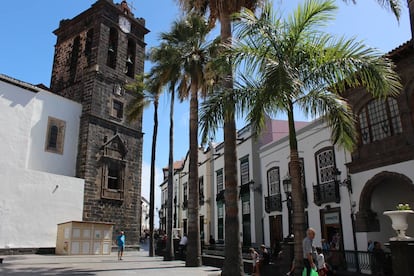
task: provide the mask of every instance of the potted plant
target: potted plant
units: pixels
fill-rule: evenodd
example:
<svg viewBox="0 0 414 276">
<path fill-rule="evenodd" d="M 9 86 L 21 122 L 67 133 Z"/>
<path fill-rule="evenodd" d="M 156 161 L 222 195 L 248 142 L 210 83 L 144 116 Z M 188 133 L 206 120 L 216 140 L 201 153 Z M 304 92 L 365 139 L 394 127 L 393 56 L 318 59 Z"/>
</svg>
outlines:
<svg viewBox="0 0 414 276">
<path fill-rule="evenodd" d="M 392 221 L 392 228 L 397 232 L 397 236 L 390 239 L 391 240 L 405 240 L 410 239 L 412 238 L 406 236 L 405 234 L 408 227 L 407 219 L 407 215 L 412 214 L 414 213 L 414 212 L 409 205 L 410 204 L 399 204 L 396 206 L 396 210 L 392 211 L 386 211 L 382 214 L 389 216 Z"/>
</svg>

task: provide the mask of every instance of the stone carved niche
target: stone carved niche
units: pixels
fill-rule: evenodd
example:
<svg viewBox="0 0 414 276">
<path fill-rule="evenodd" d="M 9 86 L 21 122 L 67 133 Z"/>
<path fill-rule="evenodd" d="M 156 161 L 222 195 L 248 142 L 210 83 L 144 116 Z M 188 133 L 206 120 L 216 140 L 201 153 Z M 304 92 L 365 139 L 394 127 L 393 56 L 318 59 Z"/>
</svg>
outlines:
<svg viewBox="0 0 414 276">
<path fill-rule="evenodd" d="M 124 159 L 127 153 L 126 147 L 124 143 L 118 133 L 102 145 L 102 168 L 101 191 L 101 197 L 105 199 L 122 201 L 124 198 L 124 190 L 125 174 L 126 162 Z"/>
</svg>

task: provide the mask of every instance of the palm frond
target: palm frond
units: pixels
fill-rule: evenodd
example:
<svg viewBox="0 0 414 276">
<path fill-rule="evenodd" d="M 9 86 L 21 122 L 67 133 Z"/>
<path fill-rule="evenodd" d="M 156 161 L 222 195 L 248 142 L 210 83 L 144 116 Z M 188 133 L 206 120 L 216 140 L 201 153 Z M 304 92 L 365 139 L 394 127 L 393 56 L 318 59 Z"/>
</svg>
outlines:
<svg viewBox="0 0 414 276">
<path fill-rule="evenodd" d="M 391 60 L 383 56 L 375 49 L 367 47 L 361 42 L 354 39 L 350 39 L 330 37 L 325 37 L 323 40 L 315 41 L 314 53 L 310 55 L 315 63 L 307 69 L 301 68 L 301 72 L 309 72 L 302 77 L 307 80 L 307 85 L 318 85 L 325 83 L 338 93 L 342 93 L 346 89 L 352 87 L 363 87 L 375 97 L 396 96 L 401 90 L 401 86 L 400 79 L 397 73 L 393 70 L 394 66 Z M 324 49 L 322 52 L 317 49 Z"/>
<path fill-rule="evenodd" d="M 331 129 L 332 140 L 335 145 L 337 143 L 348 150 L 352 151 L 357 139 L 357 132 L 356 132 L 354 116 L 352 110 L 346 100 L 339 96 L 339 95 L 326 90 L 325 87 L 316 88 L 297 100 L 295 103 L 304 112 L 306 116 L 311 116 L 315 118 L 321 115 Z"/>
<path fill-rule="evenodd" d="M 293 14 L 289 16 L 285 25 L 286 31 L 289 35 L 289 48 L 294 49 L 299 41 L 301 41 L 301 37 L 308 37 L 317 31 L 320 27 L 324 27 L 330 21 L 334 19 L 334 15 L 333 12 L 337 10 L 337 7 L 334 0 L 330 0 L 326 1 L 322 0 L 317 0 L 315 1 L 305 1 L 304 5 L 299 4 L 297 8 Z"/>
<path fill-rule="evenodd" d="M 224 119 L 224 99 L 223 94 L 219 93 L 212 93 L 202 102 L 200 108 L 199 121 L 199 125 L 202 142 L 204 145 L 208 140 L 208 139 L 215 136 L 218 128 L 223 125 Z"/>
<path fill-rule="evenodd" d="M 401 0 L 376 0 L 380 6 L 386 9 L 389 9 L 395 16 L 397 20 L 399 20 L 401 15 L 402 8 L 402 4 Z M 342 0 L 347 3 L 352 2 L 355 4 L 358 2 L 355 0 Z"/>
<path fill-rule="evenodd" d="M 126 115 L 127 121 L 132 121 L 137 119 L 141 117 L 145 108 L 150 104 L 153 99 L 153 94 L 147 92 L 146 89 L 145 79 L 144 75 L 136 75 L 133 83 L 128 84 L 125 88 L 133 93 L 134 98 L 131 100 L 126 109 Z"/>
</svg>

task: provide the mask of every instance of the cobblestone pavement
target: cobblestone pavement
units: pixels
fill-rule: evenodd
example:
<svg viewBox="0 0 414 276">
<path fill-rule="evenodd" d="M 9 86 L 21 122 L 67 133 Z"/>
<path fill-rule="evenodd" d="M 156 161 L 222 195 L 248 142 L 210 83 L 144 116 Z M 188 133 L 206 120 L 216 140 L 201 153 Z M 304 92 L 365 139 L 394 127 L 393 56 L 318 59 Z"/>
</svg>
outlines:
<svg viewBox="0 0 414 276">
<path fill-rule="evenodd" d="M 177 275 L 182 276 L 216 276 L 220 274 L 220 270 L 216 268 L 204 266 L 195 268 L 186 268 L 184 261 L 176 261 L 166 262 L 162 260 L 162 257 L 148 257 L 148 251 L 138 251 L 125 252 L 123 260 L 118 261 L 116 252 L 108 256 L 98 256 L 94 255 L 80 256 L 33 255 L 22 255 L 0 256 L 4 259 L 2 264 L 0 264 L 0 275 L 74 275 L 91 276 L 95 275 L 99 276 L 120 275 L 138 275 L 149 276 L 153 275 L 162 276 L 166 275 L 171 276 Z"/>
</svg>

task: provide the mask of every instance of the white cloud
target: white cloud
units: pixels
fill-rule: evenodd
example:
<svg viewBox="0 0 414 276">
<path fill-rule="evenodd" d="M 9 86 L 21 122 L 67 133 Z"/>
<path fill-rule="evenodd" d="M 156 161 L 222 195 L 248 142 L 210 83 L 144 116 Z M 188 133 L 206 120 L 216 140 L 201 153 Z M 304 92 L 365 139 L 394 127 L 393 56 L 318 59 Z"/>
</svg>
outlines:
<svg viewBox="0 0 414 276">
<path fill-rule="evenodd" d="M 143 160 L 142 167 L 142 174 L 141 195 L 144 196 L 149 202 L 150 190 L 150 174 L 151 168 L 150 164 L 144 161 Z M 160 207 L 161 203 L 161 191 L 159 185 L 161 184 L 163 177 L 162 171 L 161 169 L 156 167 L 155 172 L 155 207 Z M 155 228 L 158 228 L 159 224 L 159 221 L 158 214 L 155 209 L 154 212 L 155 216 L 154 218 Z"/>
</svg>

